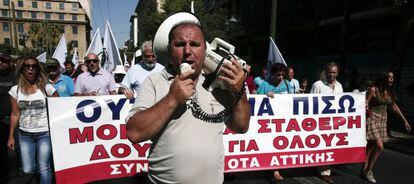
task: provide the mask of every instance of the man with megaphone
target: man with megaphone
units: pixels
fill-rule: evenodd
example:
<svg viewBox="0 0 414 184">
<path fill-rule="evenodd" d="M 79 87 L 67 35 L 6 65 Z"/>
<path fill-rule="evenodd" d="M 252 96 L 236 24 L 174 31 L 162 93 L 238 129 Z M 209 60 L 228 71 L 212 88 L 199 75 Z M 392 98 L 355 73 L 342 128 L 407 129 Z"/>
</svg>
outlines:
<svg viewBox="0 0 414 184">
<path fill-rule="evenodd" d="M 217 183 L 223 183 L 224 159 L 223 133 L 224 123 L 231 129 L 241 134 L 248 130 L 250 115 L 250 109 L 245 92 L 244 83 L 245 73 L 242 67 L 236 60 L 223 64 L 221 68 L 221 75 L 217 78 L 226 85 L 226 89 L 215 89 L 209 90 L 201 86 L 205 78 L 202 74 L 202 68 L 206 55 L 206 41 L 200 23 L 192 14 L 184 13 L 185 18 L 176 18 L 184 14 L 180 13 L 170 16 L 164 23 L 172 18 L 175 22 L 168 32 L 168 54 L 170 61 L 161 73 L 153 74 L 146 79 L 138 93 L 137 99 L 128 117 L 127 126 L 127 136 L 134 143 L 150 140 L 154 141 L 148 158 L 149 164 L 149 179 L 154 183 L 204 183 L 208 184 Z"/>
</svg>

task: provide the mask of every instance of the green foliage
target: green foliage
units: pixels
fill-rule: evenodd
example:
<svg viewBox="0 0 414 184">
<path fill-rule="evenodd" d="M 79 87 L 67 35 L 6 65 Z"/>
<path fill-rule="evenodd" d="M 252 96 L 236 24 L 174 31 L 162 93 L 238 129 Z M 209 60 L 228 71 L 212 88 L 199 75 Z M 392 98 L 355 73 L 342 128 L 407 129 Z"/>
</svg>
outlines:
<svg viewBox="0 0 414 184">
<path fill-rule="evenodd" d="M 32 24 L 30 28 L 28 33 L 29 35 L 29 40 L 32 44 L 34 48 L 35 48 L 39 46 L 43 48 L 47 51 L 48 55 L 51 55 L 52 53 L 53 48 L 58 44 L 60 37 L 63 32 L 63 27 L 60 25 L 52 23 L 44 22 L 39 22 L 41 23 Z"/>
<path fill-rule="evenodd" d="M 148 4 L 146 12 L 139 22 L 139 44 L 146 40 L 152 40 L 159 26 L 162 22 L 166 18 L 171 15 L 178 12 L 190 12 L 191 0 L 170 0 L 166 1 L 162 8 L 163 8 L 164 12 L 157 12 L 156 8 L 157 8 L 155 0 L 148 0 Z M 203 0 L 195 0 L 194 3 L 195 15 L 199 18 L 202 25 L 205 31 L 206 40 L 210 41 L 215 38 L 218 37 L 224 40 L 229 40 L 230 38 L 228 33 L 226 32 L 225 27 L 226 27 L 225 23 L 227 19 L 227 10 L 219 8 L 212 11 L 208 12 L 203 5 Z"/>
</svg>

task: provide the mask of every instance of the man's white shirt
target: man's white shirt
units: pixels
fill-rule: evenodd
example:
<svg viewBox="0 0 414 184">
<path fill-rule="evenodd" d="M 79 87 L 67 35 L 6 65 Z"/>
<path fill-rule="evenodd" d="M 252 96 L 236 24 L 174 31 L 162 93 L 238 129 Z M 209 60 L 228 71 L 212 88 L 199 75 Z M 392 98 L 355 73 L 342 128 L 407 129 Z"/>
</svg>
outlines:
<svg viewBox="0 0 414 184">
<path fill-rule="evenodd" d="M 139 88 L 144 81 L 150 74 L 159 72 L 163 70 L 164 68 L 164 66 L 158 63 L 156 63 L 155 67 L 151 70 L 146 70 L 142 65 L 142 63 L 138 63 L 138 64 L 133 65 L 128 71 L 123 80 L 121 84 L 129 89 L 135 90 L 134 91 L 134 92 L 136 95 L 139 89 Z"/>
</svg>

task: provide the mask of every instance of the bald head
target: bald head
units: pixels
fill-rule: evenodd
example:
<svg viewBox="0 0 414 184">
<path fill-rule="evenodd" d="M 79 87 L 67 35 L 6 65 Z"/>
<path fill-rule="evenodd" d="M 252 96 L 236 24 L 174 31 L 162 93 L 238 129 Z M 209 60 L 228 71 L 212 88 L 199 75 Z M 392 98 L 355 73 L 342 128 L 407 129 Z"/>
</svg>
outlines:
<svg viewBox="0 0 414 184">
<path fill-rule="evenodd" d="M 85 58 L 85 64 L 87 67 L 89 71 L 93 73 L 98 71 L 99 69 L 99 59 L 97 55 L 93 53 L 89 53 Z"/>
</svg>

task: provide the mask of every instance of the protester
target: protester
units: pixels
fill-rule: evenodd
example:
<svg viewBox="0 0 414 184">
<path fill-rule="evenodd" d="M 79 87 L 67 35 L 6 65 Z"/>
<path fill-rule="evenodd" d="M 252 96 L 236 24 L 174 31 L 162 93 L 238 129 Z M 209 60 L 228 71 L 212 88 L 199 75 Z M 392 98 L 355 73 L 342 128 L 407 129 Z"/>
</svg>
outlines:
<svg viewBox="0 0 414 184">
<path fill-rule="evenodd" d="M 310 93 L 332 94 L 333 93 L 343 93 L 343 89 L 342 86 L 336 79 L 339 73 L 339 67 L 336 63 L 332 62 L 325 64 L 324 70 L 321 75 L 321 79 L 314 83 L 311 89 Z M 331 177 L 331 171 L 330 166 L 321 166 L 317 168 L 320 175 L 320 178 L 328 183 L 333 183 L 333 181 Z"/>
<path fill-rule="evenodd" d="M 47 78 L 38 60 L 34 57 L 22 57 L 17 64 L 17 85 L 13 86 L 9 92 L 12 111 L 10 117 L 10 125 L 9 138 L 7 143 L 8 149 L 15 150 L 15 142 L 14 134 L 16 126 L 19 125 L 18 132 L 19 147 L 21 155 L 24 173 L 29 173 L 40 172 L 40 184 L 47 184 L 52 183 L 51 160 L 51 145 L 48 124 L 46 105 L 46 96 L 59 96 L 53 86 L 47 83 Z"/>
<path fill-rule="evenodd" d="M 263 80 L 259 82 L 255 82 L 260 84 L 257 90 L 258 95 L 259 94 L 265 94 L 271 97 L 275 94 L 290 94 L 294 93 L 293 88 L 287 80 L 285 80 L 286 73 L 287 69 L 285 65 L 278 63 L 272 65 L 270 71 L 272 76 L 270 81 Z M 260 80 L 255 80 L 258 81 Z"/>
<path fill-rule="evenodd" d="M 87 71 L 79 75 L 76 81 L 75 88 L 75 96 L 86 96 L 109 95 L 116 95 L 116 86 L 114 78 L 110 73 L 105 70 L 99 68 L 99 63 L 100 63 L 97 55 L 93 53 L 89 53 L 85 58 L 85 63 L 88 69 Z"/>
<path fill-rule="evenodd" d="M 307 87 L 308 85 L 308 80 L 307 78 L 303 78 L 300 83 L 300 86 L 299 93 L 307 93 L 309 92 Z"/>
<path fill-rule="evenodd" d="M 282 64 L 277 63 L 272 65 L 270 70 L 273 81 L 270 83 L 266 81 L 262 81 L 258 90 L 258 94 L 265 94 L 270 97 L 273 98 L 275 93 L 276 94 L 290 94 L 294 93 L 293 88 L 290 83 L 286 80 L 285 79 L 287 68 L 286 66 Z M 284 179 L 283 177 L 277 169 L 273 173 L 273 177 L 275 181 L 280 181 Z"/>
<path fill-rule="evenodd" d="M 88 70 L 87 66 L 83 63 L 79 63 L 75 68 L 76 68 L 73 74 L 72 75 L 73 80 L 76 84 L 77 77 L 81 74 L 88 71 Z"/>
<path fill-rule="evenodd" d="M 150 41 L 145 41 L 141 46 L 141 51 L 143 51 L 143 61 L 137 64 L 133 65 L 127 73 L 122 82 L 123 87 L 122 85 L 119 89 L 119 93 L 121 94 L 125 94 L 126 97 L 130 99 L 134 97 L 134 93 L 136 94 L 138 91 L 143 82 L 150 74 L 154 73 L 159 72 L 165 68 L 161 65 L 162 64 L 157 63 L 157 60 L 152 50 L 152 42 Z"/>
<path fill-rule="evenodd" d="M 364 169 L 363 173 L 365 178 L 372 183 L 376 183 L 372 169 L 378 158 L 384 148 L 384 142 L 388 141 L 387 126 L 387 107 L 391 107 L 391 108 L 403 121 L 405 128 L 408 132 L 411 130 L 411 127 L 407 120 L 402 113 L 396 102 L 396 98 L 395 93 L 391 88 L 394 82 L 394 75 L 392 71 L 388 71 L 378 78 L 376 84 L 368 89 L 366 96 L 369 111 L 370 115 L 367 119 L 367 142 L 368 140 L 366 155 L 366 161 L 364 165 Z"/>
<path fill-rule="evenodd" d="M 222 68 L 224 75 L 219 77 L 227 86 L 228 90 L 215 89 L 211 92 L 202 87 L 204 77 L 201 73 L 206 53 L 206 44 L 204 35 L 199 24 L 192 22 L 183 22 L 174 26 L 169 33 L 169 51 L 172 61 L 162 72 L 153 74 L 146 79 L 140 88 L 137 99 L 130 113 L 127 123 L 127 136 L 134 143 L 149 140 L 154 141 L 148 158 L 149 164 L 149 179 L 155 183 L 223 183 L 224 157 L 223 134 L 223 123 L 236 132 L 243 133 L 248 130 L 250 114 L 249 106 L 245 92 L 244 85 L 245 72 L 237 61 L 233 60 Z M 192 70 L 180 74 L 180 63 L 187 63 L 191 65 Z"/>
<path fill-rule="evenodd" d="M 291 67 L 289 67 L 288 70 L 287 80 L 288 80 L 290 84 L 293 88 L 294 93 L 299 93 L 300 88 L 299 81 L 296 79 L 294 79 L 294 69 Z"/>
<path fill-rule="evenodd" d="M 3 172 L 0 172 L 0 183 L 4 183 L 8 180 L 10 168 L 8 155 L 7 148 L 7 142 L 9 135 L 9 122 L 11 110 L 11 106 L 9 98 L 8 92 L 16 83 L 14 72 L 14 66 L 12 65 L 10 56 L 8 54 L 0 53 L 0 142 L 0 159 L 2 162 L 0 165 L 0 170 Z"/>
<path fill-rule="evenodd" d="M 251 75 L 251 66 L 246 64 L 246 72 L 247 70 L 246 82 L 248 89 L 249 94 L 255 94 L 257 93 L 256 89 L 256 85 L 252 76 Z"/>
<path fill-rule="evenodd" d="M 118 65 L 114 68 L 116 69 L 113 71 L 114 78 L 116 85 L 116 91 L 117 95 L 119 93 L 119 89 L 122 85 L 121 83 L 126 73 L 125 68 L 123 65 Z"/>
<path fill-rule="evenodd" d="M 53 86 L 57 91 L 59 95 L 59 96 L 64 97 L 73 96 L 74 94 L 74 83 L 72 79 L 68 76 L 60 73 L 60 65 L 58 60 L 54 58 L 51 58 L 46 60 L 45 66 L 48 77 L 48 83 L 53 85 Z"/>
<path fill-rule="evenodd" d="M 73 61 L 67 60 L 64 63 L 65 68 L 65 72 L 63 74 L 72 78 L 73 78 L 73 75 L 75 71 L 75 65 L 71 62 Z"/>
</svg>

